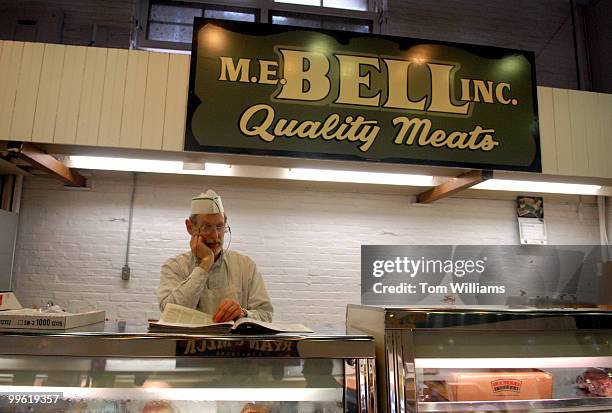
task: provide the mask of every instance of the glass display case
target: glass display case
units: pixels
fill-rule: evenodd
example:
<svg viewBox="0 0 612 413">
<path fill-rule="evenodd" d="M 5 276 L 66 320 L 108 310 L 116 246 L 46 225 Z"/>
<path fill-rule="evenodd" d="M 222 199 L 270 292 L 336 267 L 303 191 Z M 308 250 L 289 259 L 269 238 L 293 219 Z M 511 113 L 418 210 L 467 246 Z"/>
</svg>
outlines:
<svg viewBox="0 0 612 413">
<path fill-rule="evenodd" d="M 159 413 L 246 412 L 376 412 L 374 343 L 372 338 L 364 335 L 347 336 L 343 335 L 234 335 L 212 336 L 139 333 L 4 333 L 0 334 L 0 412 Z"/>
<path fill-rule="evenodd" d="M 379 407 L 381 411 L 396 412 L 612 412 L 612 312 L 597 310 L 536 310 L 437 308 L 383 308 L 351 305 L 347 310 L 347 329 L 348 333 L 365 332 L 375 337 L 378 369 Z"/>
</svg>

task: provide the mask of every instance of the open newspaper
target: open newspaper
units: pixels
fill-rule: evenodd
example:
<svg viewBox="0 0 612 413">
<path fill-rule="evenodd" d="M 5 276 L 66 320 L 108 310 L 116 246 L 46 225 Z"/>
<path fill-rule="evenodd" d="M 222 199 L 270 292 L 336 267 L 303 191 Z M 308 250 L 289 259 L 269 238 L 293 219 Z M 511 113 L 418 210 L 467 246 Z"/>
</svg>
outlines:
<svg viewBox="0 0 612 413">
<path fill-rule="evenodd" d="M 313 331 L 307 327 L 301 324 L 274 323 L 261 321 L 249 318 L 241 318 L 235 321 L 231 321 L 219 323 L 215 323 L 211 315 L 203 312 L 175 304 L 170 303 L 166 305 L 159 321 L 153 321 L 149 322 L 149 331 L 154 332 L 174 332 L 205 333 L 209 334 L 238 333 L 248 334 L 255 333 L 282 333 L 286 332 L 297 333 L 312 333 Z"/>
</svg>

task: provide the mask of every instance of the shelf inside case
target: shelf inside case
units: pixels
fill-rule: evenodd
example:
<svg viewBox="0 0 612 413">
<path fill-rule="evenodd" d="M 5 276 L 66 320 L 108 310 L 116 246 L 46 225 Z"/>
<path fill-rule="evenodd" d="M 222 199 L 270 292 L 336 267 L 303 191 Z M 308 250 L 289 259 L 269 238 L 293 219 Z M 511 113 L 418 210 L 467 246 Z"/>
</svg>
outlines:
<svg viewBox="0 0 612 413">
<path fill-rule="evenodd" d="M 137 400 L 148 401 L 160 400 L 179 401 L 285 401 L 305 402 L 338 402 L 343 400 L 343 388 L 337 388 L 165 388 L 161 387 L 139 388 L 99 388 L 77 387 L 27 386 L 0 386 L 0 395 L 7 394 L 59 394 L 61 399 Z"/>
<path fill-rule="evenodd" d="M 489 357 L 477 358 L 416 358 L 414 364 L 416 369 L 485 369 L 492 368 L 501 369 L 508 368 L 517 369 L 584 368 L 594 367 L 603 368 L 612 368 L 612 357 L 596 356 L 598 357 L 557 357 L 503 358 L 493 358 Z"/>
<path fill-rule="evenodd" d="M 539 411 L 543 412 L 600 411 L 601 406 L 605 406 L 608 413 L 612 411 L 612 357 L 551 357 L 549 358 L 511 358 L 415 359 L 415 381 L 419 404 L 426 403 L 434 411 L 448 412 L 477 411 L 482 410 L 469 410 L 477 407 L 489 411 L 483 406 L 490 404 L 497 407 L 490 411 Z"/>
<path fill-rule="evenodd" d="M 523 413 L 527 412 L 550 413 L 568 413 L 589 412 L 608 413 L 612 411 L 612 398 L 590 398 L 588 399 L 564 399 L 530 400 L 496 401 L 474 402 L 420 402 L 418 405 L 418 412 L 437 413 L 459 413 L 492 412 Z"/>
</svg>

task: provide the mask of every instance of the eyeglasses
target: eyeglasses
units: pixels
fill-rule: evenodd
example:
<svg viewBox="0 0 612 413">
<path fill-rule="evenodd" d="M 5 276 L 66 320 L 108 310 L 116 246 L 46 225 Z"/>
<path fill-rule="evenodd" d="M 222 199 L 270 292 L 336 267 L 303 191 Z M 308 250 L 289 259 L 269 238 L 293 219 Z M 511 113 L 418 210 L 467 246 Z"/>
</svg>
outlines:
<svg viewBox="0 0 612 413">
<path fill-rule="evenodd" d="M 225 223 L 225 225 L 220 225 L 214 226 L 206 224 L 202 226 L 197 229 L 197 233 L 210 233 L 214 231 L 218 233 L 227 233 L 228 231 L 228 227 Z"/>
</svg>

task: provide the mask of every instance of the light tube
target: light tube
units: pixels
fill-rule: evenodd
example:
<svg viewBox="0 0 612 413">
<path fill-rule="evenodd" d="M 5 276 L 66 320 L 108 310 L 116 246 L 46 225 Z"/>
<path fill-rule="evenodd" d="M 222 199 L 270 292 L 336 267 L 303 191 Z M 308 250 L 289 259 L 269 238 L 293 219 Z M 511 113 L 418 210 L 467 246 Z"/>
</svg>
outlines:
<svg viewBox="0 0 612 413">
<path fill-rule="evenodd" d="M 467 369 L 471 368 L 486 369 L 493 367 L 498 368 L 584 368 L 589 367 L 608 368 L 612 367 L 612 358 L 603 356 L 594 356 L 590 357 L 533 357 L 511 358 L 419 358 L 415 359 L 415 368 L 424 369 Z"/>
<path fill-rule="evenodd" d="M 124 158 L 85 156 L 70 156 L 67 165 L 74 168 L 83 169 L 139 172 L 162 173 L 184 174 L 193 175 L 213 175 L 222 176 L 231 175 L 231 165 L 216 163 L 204 163 L 204 169 L 185 169 L 183 161 L 145 160 L 147 159 Z"/>
<path fill-rule="evenodd" d="M 364 172 L 340 170 L 306 169 L 307 168 L 290 168 L 287 175 L 287 179 L 314 181 L 340 182 L 355 183 L 378 184 L 414 186 L 433 186 L 433 176 L 423 175 L 399 174 L 389 173 Z"/>
<path fill-rule="evenodd" d="M 597 185 L 577 184 L 553 182 L 533 181 L 510 180 L 500 179 L 490 179 L 472 187 L 474 189 L 509 191 L 519 192 L 542 193 L 574 194 L 579 195 L 598 195 L 603 186 Z"/>
<path fill-rule="evenodd" d="M 128 158 L 99 157 L 91 156 L 70 156 L 68 166 L 81 169 L 111 170 L 118 171 L 148 172 L 165 173 L 183 173 L 183 161 L 170 161 L 152 160 Z"/>
<path fill-rule="evenodd" d="M 195 175 L 228 176 L 238 176 L 249 177 L 251 173 L 240 169 L 234 170 L 231 165 L 219 163 L 205 163 L 203 169 L 191 169 L 181 161 L 150 160 L 144 159 L 86 156 L 69 156 L 66 164 L 70 167 L 81 169 L 180 174 Z M 431 187 L 436 185 L 435 178 L 429 175 L 372 172 L 302 168 L 285 168 L 263 167 L 267 170 L 278 173 L 275 177 L 294 180 L 332 182 L 396 185 L 401 186 Z M 498 179 L 490 179 L 470 188 L 473 189 L 535 193 L 548 193 L 586 195 L 605 195 L 600 185 L 553 182 Z"/>
<path fill-rule="evenodd" d="M 151 400 L 196 401 L 269 401 L 280 400 L 287 401 L 336 402 L 342 400 L 342 388 L 285 388 L 281 387 L 263 388 L 167 388 L 160 387 L 140 388 L 103 388 L 39 386 L 13 386 L 1 385 L 0 393 L 10 394 L 25 393 L 32 394 L 59 393 L 63 394 L 61 400 L 73 399 L 122 400 Z"/>
<path fill-rule="evenodd" d="M 231 165 L 227 164 L 217 163 L 210 163 L 206 162 L 204 167 L 204 171 L 208 174 L 221 175 L 229 175 L 231 171 Z"/>
</svg>

